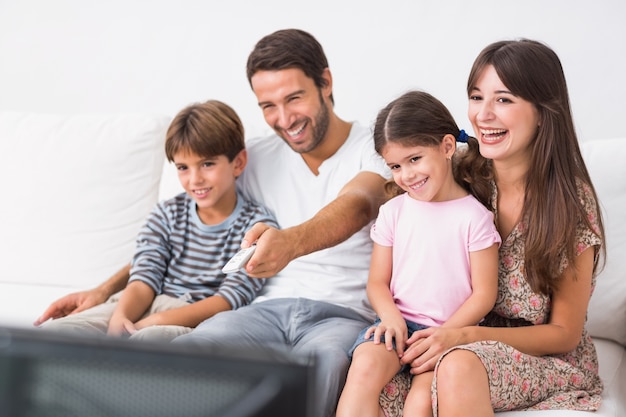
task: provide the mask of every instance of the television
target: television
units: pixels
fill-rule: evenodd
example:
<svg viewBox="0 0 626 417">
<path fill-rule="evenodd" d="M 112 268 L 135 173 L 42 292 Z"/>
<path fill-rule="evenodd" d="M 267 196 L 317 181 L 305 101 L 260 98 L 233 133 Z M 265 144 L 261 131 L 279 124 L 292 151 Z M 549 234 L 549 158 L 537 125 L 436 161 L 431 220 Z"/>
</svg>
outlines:
<svg viewBox="0 0 626 417">
<path fill-rule="evenodd" d="M 86 338 L 37 329 L 1 327 L 0 332 L 0 417 L 124 417 L 253 417 L 310 416 L 315 365 L 315 358 L 296 356 L 292 352 L 270 349 L 242 350 L 235 347 L 227 350 L 205 350 L 195 347 L 165 343 L 152 343 L 113 338 Z"/>
</svg>

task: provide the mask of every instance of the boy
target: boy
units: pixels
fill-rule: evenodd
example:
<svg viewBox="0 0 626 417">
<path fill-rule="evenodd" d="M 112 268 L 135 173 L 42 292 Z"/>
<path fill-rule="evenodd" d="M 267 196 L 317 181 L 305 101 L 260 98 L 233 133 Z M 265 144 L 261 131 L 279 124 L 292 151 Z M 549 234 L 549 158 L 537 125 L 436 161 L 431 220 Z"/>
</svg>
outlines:
<svg viewBox="0 0 626 417">
<path fill-rule="evenodd" d="M 77 314 L 52 321 L 46 325 L 45 329 L 77 332 L 81 334 L 107 334 L 113 336 L 126 336 L 135 339 L 169 341 L 179 335 L 184 334 L 206 319 L 222 311 L 234 309 L 249 303 L 263 286 L 265 280 L 249 278 L 243 269 L 227 275 L 220 270 L 239 249 L 244 233 L 256 222 L 269 222 L 277 227 L 273 216 L 267 209 L 245 198 L 236 191 L 236 179 L 242 172 L 247 162 L 243 127 L 234 109 L 218 101 L 212 100 L 205 103 L 188 106 L 175 117 L 167 131 L 165 147 L 167 159 L 175 164 L 181 184 L 186 191 L 173 198 L 159 203 L 148 217 L 137 238 L 137 248 L 131 264 L 129 286 L 106 302 Z"/>
</svg>

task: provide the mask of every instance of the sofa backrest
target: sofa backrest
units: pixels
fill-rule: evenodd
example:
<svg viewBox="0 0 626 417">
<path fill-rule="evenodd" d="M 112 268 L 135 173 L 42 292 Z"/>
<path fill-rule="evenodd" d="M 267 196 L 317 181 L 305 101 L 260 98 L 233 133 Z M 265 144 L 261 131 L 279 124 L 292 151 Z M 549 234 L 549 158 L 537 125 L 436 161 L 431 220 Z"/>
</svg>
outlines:
<svg viewBox="0 0 626 417">
<path fill-rule="evenodd" d="M 135 246 L 135 235 L 156 202 L 164 154 L 163 145 L 169 117 L 132 114 L 118 115 L 60 115 L 0 113 L 0 179 L 1 183 L 0 226 L 0 282 L 39 285 L 56 285 L 74 288 L 89 288 L 101 282 L 131 259 Z"/>
<path fill-rule="evenodd" d="M 598 277 L 596 287 L 590 302 L 588 318 L 588 329 L 593 337 L 609 339 L 616 341 L 626 346 L 626 138 L 591 140 L 582 143 L 581 148 L 586 164 L 599 197 L 603 212 L 606 237 L 607 255 L 605 267 Z"/>
</svg>

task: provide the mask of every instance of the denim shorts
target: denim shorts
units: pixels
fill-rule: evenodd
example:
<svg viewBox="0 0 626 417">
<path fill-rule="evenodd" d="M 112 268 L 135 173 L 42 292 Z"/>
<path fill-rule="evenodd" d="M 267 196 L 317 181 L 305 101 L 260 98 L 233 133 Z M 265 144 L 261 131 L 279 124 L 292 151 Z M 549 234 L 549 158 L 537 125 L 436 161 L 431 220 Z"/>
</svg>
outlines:
<svg viewBox="0 0 626 417">
<path fill-rule="evenodd" d="M 369 328 L 375 326 L 377 327 L 381 322 L 380 318 L 377 317 L 375 321 L 372 325 L 368 326 L 361 330 L 355 342 L 349 352 L 349 356 L 352 357 L 355 349 L 361 344 L 367 342 L 374 342 L 374 335 L 373 331 L 368 339 L 365 339 L 365 334 Z M 428 327 L 411 321 L 405 320 L 407 326 L 408 332 L 408 338 L 416 331 L 428 328 Z M 381 335 L 380 339 L 381 343 L 385 343 L 384 335 Z M 392 343 L 395 350 L 395 340 Z"/>
</svg>

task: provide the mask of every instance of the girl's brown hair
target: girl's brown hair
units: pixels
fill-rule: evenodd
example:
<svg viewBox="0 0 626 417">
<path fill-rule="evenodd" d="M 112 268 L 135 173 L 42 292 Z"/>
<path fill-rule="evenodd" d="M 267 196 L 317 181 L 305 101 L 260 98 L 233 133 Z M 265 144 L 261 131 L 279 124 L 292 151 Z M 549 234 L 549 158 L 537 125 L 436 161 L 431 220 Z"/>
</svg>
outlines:
<svg viewBox="0 0 626 417">
<path fill-rule="evenodd" d="M 381 155 L 386 144 L 390 142 L 398 143 L 404 146 L 438 146 L 445 135 L 450 134 L 457 138 L 461 137 L 461 132 L 450 112 L 443 103 L 430 94 L 422 91 L 409 91 L 391 102 L 378 113 L 373 132 L 375 151 Z M 484 192 L 477 192 L 475 182 L 463 171 L 459 171 L 456 166 L 456 152 L 453 166 L 455 180 L 469 192 L 478 197 L 479 201 L 486 205 L 489 203 L 489 194 Z M 486 160 L 482 158 L 467 159 L 463 160 L 470 173 L 485 171 Z M 391 179 L 385 185 L 387 192 L 391 197 L 405 192 Z M 471 136 L 466 139 L 469 147 L 478 150 L 478 141 Z M 483 183 L 478 182 L 478 188 Z"/>
</svg>

